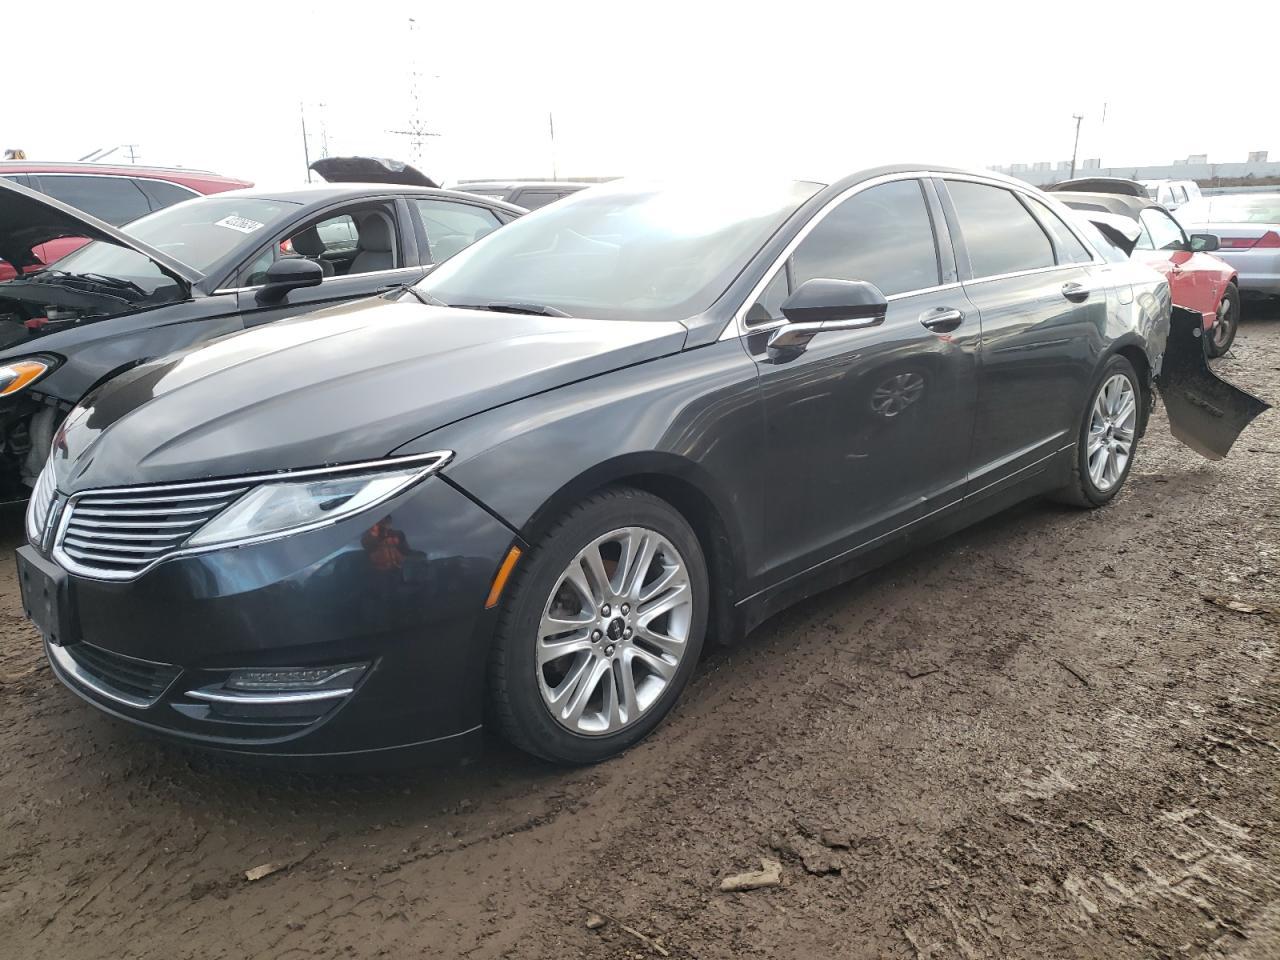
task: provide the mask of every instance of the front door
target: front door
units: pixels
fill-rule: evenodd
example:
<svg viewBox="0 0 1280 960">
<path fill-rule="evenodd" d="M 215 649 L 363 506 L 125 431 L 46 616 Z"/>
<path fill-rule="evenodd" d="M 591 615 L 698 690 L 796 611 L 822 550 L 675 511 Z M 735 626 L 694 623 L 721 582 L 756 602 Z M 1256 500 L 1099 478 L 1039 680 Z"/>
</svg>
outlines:
<svg viewBox="0 0 1280 960">
<path fill-rule="evenodd" d="M 307 223 L 291 228 L 286 235 L 274 237 L 242 270 L 239 284 L 239 304 L 247 328 L 340 302 L 372 296 L 393 285 L 418 281 L 427 271 L 420 265 L 416 239 L 403 202 L 388 200 L 362 202 L 330 210 Z M 262 287 L 268 267 L 281 257 L 304 257 L 321 264 L 324 278 L 319 285 L 292 290 L 279 299 L 263 299 Z"/>
<path fill-rule="evenodd" d="M 1215 316 L 1219 294 L 1209 273 L 1195 268 L 1198 255 L 1191 253 L 1189 241 L 1179 224 L 1165 211 L 1155 208 L 1146 208 L 1140 214 L 1141 234 L 1133 258 L 1150 266 L 1165 274 L 1169 280 L 1173 304 L 1197 311 L 1210 323 Z"/>
<path fill-rule="evenodd" d="M 975 352 L 978 326 L 953 279 L 954 264 L 940 258 L 925 183 L 905 178 L 866 187 L 823 213 L 746 314 L 748 333 L 744 342 L 758 369 L 766 421 L 764 461 L 767 546 L 775 580 L 785 579 L 821 562 L 869 546 L 888 533 L 960 498 L 966 477 L 976 392 Z M 802 349 L 769 348 L 770 333 L 784 323 L 780 303 L 804 281 L 818 277 L 875 283 L 890 301 L 884 323 L 865 329 L 818 333 Z"/>
</svg>

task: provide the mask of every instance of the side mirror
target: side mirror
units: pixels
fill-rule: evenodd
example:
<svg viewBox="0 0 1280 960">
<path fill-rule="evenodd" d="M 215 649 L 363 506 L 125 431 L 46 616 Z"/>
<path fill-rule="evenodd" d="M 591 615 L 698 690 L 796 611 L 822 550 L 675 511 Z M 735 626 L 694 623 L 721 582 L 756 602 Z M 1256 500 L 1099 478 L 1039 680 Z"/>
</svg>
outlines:
<svg viewBox="0 0 1280 960">
<path fill-rule="evenodd" d="M 888 306 L 886 298 L 876 286 L 867 282 L 816 278 L 804 282 L 781 304 L 781 312 L 789 322 L 775 331 L 769 339 L 768 347 L 779 348 L 804 346 L 817 332 L 859 329 L 878 325 L 884 321 Z"/>
<path fill-rule="evenodd" d="M 1213 252 L 1219 250 L 1220 246 L 1220 241 L 1217 236 L 1209 234 L 1192 234 L 1190 237 L 1190 250 L 1193 252 Z"/>
<path fill-rule="evenodd" d="M 257 299 L 261 301 L 274 301 L 282 299 L 288 292 L 294 289 L 319 285 L 323 279 L 323 270 L 317 262 L 300 257 L 276 260 L 266 271 L 264 286 L 257 293 Z"/>
</svg>

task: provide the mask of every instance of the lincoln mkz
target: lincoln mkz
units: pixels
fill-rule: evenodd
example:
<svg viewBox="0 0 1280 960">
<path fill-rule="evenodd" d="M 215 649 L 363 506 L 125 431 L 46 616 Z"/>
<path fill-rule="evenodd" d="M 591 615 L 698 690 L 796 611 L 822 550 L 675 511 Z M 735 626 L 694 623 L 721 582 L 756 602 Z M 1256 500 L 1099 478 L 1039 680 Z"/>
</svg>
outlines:
<svg viewBox="0 0 1280 960">
<path fill-rule="evenodd" d="M 1216 458 L 1264 405 L 1207 373 L 1196 314 L 1172 308 L 1167 280 L 1129 257 L 1138 229 L 1125 218 L 1084 219 L 1030 186 L 989 174 L 886 166 L 831 183 L 755 180 L 745 187 L 617 182 L 585 190 L 496 230 L 403 290 L 248 330 L 131 369 L 89 394 L 61 423 L 32 498 L 18 565 L 26 609 L 41 631 L 56 676 L 93 706 L 146 729 L 224 752 L 287 759 L 473 755 L 487 726 L 534 755 L 567 764 L 601 761 L 643 738 L 673 709 L 707 641 L 730 642 L 779 609 L 1025 499 L 1047 494 L 1084 508 L 1105 506 L 1127 481 L 1159 386 L 1176 434 Z"/>
</svg>

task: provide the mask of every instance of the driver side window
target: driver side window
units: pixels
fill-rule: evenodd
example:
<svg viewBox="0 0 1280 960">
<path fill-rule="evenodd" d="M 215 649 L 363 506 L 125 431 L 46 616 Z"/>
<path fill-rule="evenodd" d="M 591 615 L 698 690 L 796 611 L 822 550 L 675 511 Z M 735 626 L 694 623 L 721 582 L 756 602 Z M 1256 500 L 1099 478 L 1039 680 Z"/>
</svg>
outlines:
<svg viewBox="0 0 1280 960">
<path fill-rule="evenodd" d="M 404 265 L 399 249 L 394 205 L 387 202 L 373 202 L 331 211 L 321 219 L 310 222 L 262 250 L 243 270 L 240 286 L 257 286 L 265 282 L 266 272 L 275 260 L 302 257 L 313 260 L 320 265 L 325 279 L 394 269 Z"/>
<path fill-rule="evenodd" d="M 886 297 L 937 286 L 941 282 L 938 256 L 932 224 L 920 181 L 909 179 L 880 184 L 847 198 L 817 223 L 792 254 L 786 269 L 778 272 L 760 298 L 747 310 L 746 321 L 752 325 L 782 319 L 781 304 L 788 292 L 809 279 L 861 280 L 874 284 Z"/>
<path fill-rule="evenodd" d="M 1180 227 L 1169 215 L 1159 210 L 1148 208 L 1139 215 L 1145 234 L 1149 236 L 1153 249 L 1161 251 L 1172 251 L 1186 249 L 1186 242 Z"/>
</svg>

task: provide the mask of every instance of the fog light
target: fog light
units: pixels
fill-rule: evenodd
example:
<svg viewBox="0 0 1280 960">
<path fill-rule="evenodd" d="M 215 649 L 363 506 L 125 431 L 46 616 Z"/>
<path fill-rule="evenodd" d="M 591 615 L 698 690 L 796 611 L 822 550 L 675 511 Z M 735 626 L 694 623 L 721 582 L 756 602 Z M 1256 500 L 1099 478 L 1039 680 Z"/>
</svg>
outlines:
<svg viewBox="0 0 1280 960">
<path fill-rule="evenodd" d="M 226 690 L 249 691 L 318 691 L 332 689 L 350 689 L 357 683 L 368 667 L 368 663 L 326 667 L 302 668 L 271 668 L 238 670 L 232 673 L 223 686 Z"/>
</svg>

